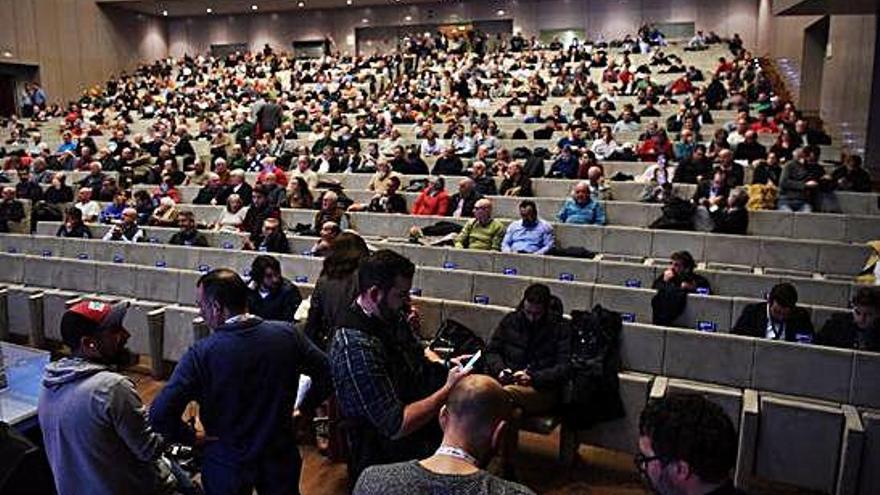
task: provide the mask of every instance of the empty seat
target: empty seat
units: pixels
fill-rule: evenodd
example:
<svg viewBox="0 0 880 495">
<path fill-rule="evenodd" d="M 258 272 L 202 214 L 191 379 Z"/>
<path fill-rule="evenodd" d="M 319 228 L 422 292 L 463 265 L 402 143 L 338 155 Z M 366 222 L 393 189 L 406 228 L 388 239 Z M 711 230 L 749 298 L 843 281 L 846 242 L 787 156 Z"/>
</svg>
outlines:
<svg viewBox="0 0 880 495">
<path fill-rule="evenodd" d="M 738 432 L 742 413 L 743 393 L 740 389 L 713 384 L 710 384 L 687 380 L 673 378 L 669 378 L 666 384 L 666 395 L 683 394 L 698 394 L 715 403 L 720 406 L 731 420 Z"/>
<path fill-rule="evenodd" d="M 479 273 L 475 273 L 473 277 L 473 298 L 482 297 L 488 298 L 487 303 L 500 306 L 514 307 L 518 305 L 526 288 L 532 283 L 532 279 L 507 275 L 502 275 Z M 423 291 L 430 292 L 430 286 L 433 282 L 433 274 L 429 275 L 426 270 L 422 275 Z M 461 296 L 454 298 L 461 300 Z"/>
<path fill-rule="evenodd" d="M 651 238 L 650 231 L 641 228 L 629 227 L 617 227 L 604 230 L 602 240 L 602 252 L 606 253 L 639 256 L 644 256 L 651 251 Z"/>
<path fill-rule="evenodd" d="M 663 375 L 675 378 L 681 378 L 703 382 L 708 382 L 742 388 L 748 388 L 751 384 L 755 343 L 755 339 L 735 335 L 706 333 L 690 330 L 668 329 L 665 334 L 665 351 L 663 357 Z"/>
<path fill-rule="evenodd" d="M 444 301 L 443 310 L 443 320 L 450 319 L 456 320 L 467 326 L 476 333 L 479 337 L 488 342 L 491 335 L 503 317 L 511 311 L 511 308 L 489 305 L 485 305 L 452 301 Z"/>
<path fill-rule="evenodd" d="M 854 357 L 851 389 L 847 403 L 858 406 L 874 408 L 880 410 L 880 354 L 868 352 L 854 351 Z"/>
<path fill-rule="evenodd" d="M 800 487 L 829 493 L 834 490 L 837 478 L 837 462 L 839 458 L 842 432 L 844 424 L 842 410 L 834 405 L 796 400 L 792 398 L 762 394 L 760 401 L 760 415 L 754 472 L 759 478 L 786 483 Z"/>
<path fill-rule="evenodd" d="M 819 249 L 819 243 L 800 240 L 766 239 L 761 239 L 761 247 L 757 262 L 758 266 L 790 269 L 808 272 L 815 271 L 818 265 Z"/>
<path fill-rule="evenodd" d="M 866 411 L 862 413 L 862 422 L 865 434 L 862 455 L 861 470 L 858 483 L 858 493 L 861 495 L 880 493 L 880 471 L 876 468 L 880 463 L 880 411 Z"/>
<path fill-rule="evenodd" d="M 665 337 L 667 329 L 663 327 L 645 324 L 633 323 L 624 323 L 620 340 L 621 369 L 657 375 L 662 374 L 665 348 Z"/>
<path fill-rule="evenodd" d="M 176 302 L 178 294 L 177 285 L 179 277 L 179 270 L 167 268 L 158 268 L 146 266 L 138 266 L 135 272 L 136 279 L 135 290 L 135 297 L 152 301 L 171 302 Z"/>
<path fill-rule="evenodd" d="M 669 258 L 673 252 L 684 250 L 688 251 L 697 260 L 704 259 L 706 240 L 707 236 L 701 233 L 691 232 L 683 232 L 667 230 L 655 230 L 651 232 L 652 238 L 652 244 L 650 255 L 655 258 Z"/>
<path fill-rule="evenodd" d="M 164 328 L 162 342 L 162 358 L 169 361 L 178 362 L 183 355 L 194 341 L 193 328 L 193 319 L 198 316 L 198 310 L 194 308 L 188 308 L 176 305 L 166 307 L 164 322 Z"/>
<path fill-rule="evenodd" d="M 596 282 L 602 284 L 620 286 L 627 286 L 649 288 L 651 287 L 656 276 L 657 269 L 655 266 L 640 264 L 628 263 L 612 261 L 604 261 L 598 265 L 598 274 Z"/>
<path fill-rule="evenodd" d="M 68 306 L 68 302 L 81 296 L 81 293 L 73 291 L 53 290 L 46 290 L 43 295 L 43 329 L 45 338 L 57 342 L 61 342 L 62 338 L 60 326 L 61 319 Z"/>
<path fill-rule="evenodd" d="M 475 272 L 463 270 L 430 270 L 424 269 L 417 271 L 413 287 L 421 290 L 421 295 L 441 299 L 464 301 L 470 301 L 473 294 Z M 489 304 L 494 304 L 490 297 Z"/>
<path fill-rule="evenodd" d="M 523 254 L 509 253 L 497 253 L 493 255 L 493 272 L 501 274 L 510 274 L 524 276 L 539 277 L 543 276 L 547 259 L 545 256 L 539 256 Z"/>
<path fill-rule="evenodd" d="M 752 382 L 754 388 L 758 390 L 810 397 L 840 403 L 846 402 L 849 396 L 854 356 L 852 351 L 802 344 L 755 339 L 755 357 Z"/>
<path fill-rule="evenodd" d="M 687 303 L 683 312 L 674 322 L 675 326 L 684 328 L 697 329 L 701 322 L 710 322 L 715 325 L 716 331 L 728 331 L 732 325 L 731 319 L 732 303 L 732 298 L 711 295 L 689 294 L 687 298 Z"/>
<path fill-rule="evenodd" d="M 601 305 L 609 309 L 622 313 L 627 313 L 635 316 L 635 322 L 648 323 L 652 321 L 652 313 L 651 300 L 654 295 L 654 291 L 649 289 L 637 289 L 622 287 L 596 284 L 594 288 L 593 297 L 593 303 Z"/>
</svg>

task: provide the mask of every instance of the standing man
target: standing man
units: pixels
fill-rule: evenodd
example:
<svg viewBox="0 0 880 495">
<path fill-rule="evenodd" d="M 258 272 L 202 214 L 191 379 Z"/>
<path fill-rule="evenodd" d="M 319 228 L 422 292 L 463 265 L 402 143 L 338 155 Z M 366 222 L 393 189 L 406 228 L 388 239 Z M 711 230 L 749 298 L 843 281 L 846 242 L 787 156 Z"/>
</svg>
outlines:
<svg viewBox="0 0 880 495">
<path fill-rule="evenodd" d="M 453 386 L 467 372 L 457 365 L 448 370 L 437 360 L 431 360 L 416 340 L 409 318 L 409 295 L 415 268 L 410 260 L 390 250 L 380 250 L 360 262 L 358 273 L 359 293 L 347 314 L 342 316 L 331 345 L 330 358 L 333 368 L 333 379 L 342 416 L 348 425 L 347 434 L 350 451 L 349 478 L 353 484 L 365 468 L 374 465 L 426 457 L 438 447 L 441 435 L 435 421 Z"/>
<path fill-rule="evenodd" d="M 111 304 L 95 301 L 84 301 L 76 304 L 63 314 L 61 322 L 61 332 L 64 343 L 71 349 L 71 356 L 46 365 L 38 405 L 38 415 L 48 459 L 59 495 L 92 494 L 98 495 L 133 494 L 169 494 L 173 484 L 168 468 L 160 463 L 163 444 L 163 438 L 152 430 L 147 420 L 144 407 L 131 380 L 113 370 L 113 366 L 130 363 L 130 355 L 125 345 L 130 335 L 122 325 L 128 307 L 127 303 Z"/>
<path fill-rule="evenodd" d="M 249 493 L 255 488 L 259 494 L 298 494 L 301 461 L 295 441 L 292 416 L 301 372 L 311 377 L 312 385 L 302 405 L 302 411 L 311 410 L 326 399 L 331 389 L 327 357 L 303 335 L 288 324 L 264 320 L 248 312 L 248 287 L 236 273 L 228 269 L 216 269 L 202 276 L 197 283 L 197 300 L 201 316 L 212 331 L 211 335 L 194 343 L 178 363 L 171 378 L 152 405 L 150 417 L 156 430 L 176 441 L 192 444 L 198 439 L 181 417 L 190 400 L 199 402 L 199 416 L 204 427 L 202 481 L 207 495 L 234 495 Z"/>
</svg>

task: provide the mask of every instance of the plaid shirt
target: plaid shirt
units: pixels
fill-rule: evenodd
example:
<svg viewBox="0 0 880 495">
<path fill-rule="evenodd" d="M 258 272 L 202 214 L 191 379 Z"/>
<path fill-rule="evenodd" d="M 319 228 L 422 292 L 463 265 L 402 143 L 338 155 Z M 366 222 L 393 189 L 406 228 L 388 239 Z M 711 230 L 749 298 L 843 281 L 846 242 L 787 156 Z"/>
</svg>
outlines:
<svg viewBox="0 0 880 495">
<path fill-rule="evenodd" d="M 403 419 L 403 412 L 406 405 L 426 397 L 438 388 L 429 377 L 431 365 L 424 356 L 408 325 L 404 323 L 388 324 L 365 314 L 360 308 L 355 306 L 345 318 L 345 322 L 335 333 L 330 352 L 333 379 L 341 412 L 345 418 L 360 420 L 370 424 L 385 438 L 392 438 L 399 432 Z"/>
</svg>

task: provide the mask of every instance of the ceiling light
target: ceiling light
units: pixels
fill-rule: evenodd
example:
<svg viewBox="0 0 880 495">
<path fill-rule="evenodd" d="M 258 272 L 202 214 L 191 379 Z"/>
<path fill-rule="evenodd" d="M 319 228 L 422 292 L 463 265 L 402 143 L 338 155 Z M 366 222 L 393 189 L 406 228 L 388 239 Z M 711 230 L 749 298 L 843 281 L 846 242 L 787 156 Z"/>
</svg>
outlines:
<svg viewBox="0 0 880 495">
<path fill-rule="evenodd" d="M 257 6 L 259 5 L 254 4 L 250 6 L 252 11 L 257 11 L 259 7 Z"/>
<path fill-rule="evenodd" d="M 305 6 L 305 3 L 303 1 L 299 1 L 297 5 L 301 8 Z"/>
<path fill-rule="evenodd" d="M 163 16 L 167 17 L 168 15 L 168 11 L 166 10 L 162 10 L 161 12 L 162 16 Z"/>
<path fill-rule="evenodd" d="M 410 21 L 412 20 L 412 16 L 408 15 L 405 17 L 405 21 Z"/>
<path fill-rule="evenodd" d="M 368 23 L 369 21 L 367 18 L 363 18 L 362 21 L 362 23 Z"/>
<path fill-rule="evenodd" d="M 13 53 L 7 50 L 2 52 L 3 57 L 7 58 L 11 58 L 13 57 Z"/>
<path fill-rule="evenodd" d="M 352 0 L 346 0 L 346 4 L 348 5 L 352 5 L 353 1 L 352 3 Z"/>
<path fill-rule="evenodd" d="M 212 14 L 213 12 L 212 8 L 208 7 L 210 8 L 206 8 L 206 13 L 208 14 Z"/>
<path fill-rule="evenodd" d="M 499 9 L 497 12 L 497 15 L 500 16 L 504 16 L 506 13 L 503 9 Z"/>
</svg>

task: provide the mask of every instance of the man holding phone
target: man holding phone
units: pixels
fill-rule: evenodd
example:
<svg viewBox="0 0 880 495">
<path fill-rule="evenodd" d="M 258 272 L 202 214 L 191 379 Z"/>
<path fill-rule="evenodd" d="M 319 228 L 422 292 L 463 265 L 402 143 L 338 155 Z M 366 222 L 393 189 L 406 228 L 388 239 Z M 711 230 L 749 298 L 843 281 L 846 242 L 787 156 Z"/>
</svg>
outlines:
<svg viewBox="0 0 880 495">
<path fill-rule="evenodd" d="M 532 284 L 525 291 L 524 296 L 517 309 L 503 318 L 491 336 L 485 352 L 485 365 L 489 374 L 497 379 L 504 387 L 516 408 L 509 429 L 504 450 L 505 471 L 508 476 L 513 474 L 511 460 L 516 449 L 518 432 L 517 420 L 523 416 L 544 414 L 553 411 L 559 403 L 561 388 L 568 373 L 568 359 L 570 348 L 568 329 L 562 318 L 562 309 L 558 299 L 553 296 L 547 286 L 542 284 Z"/>
</svg>

